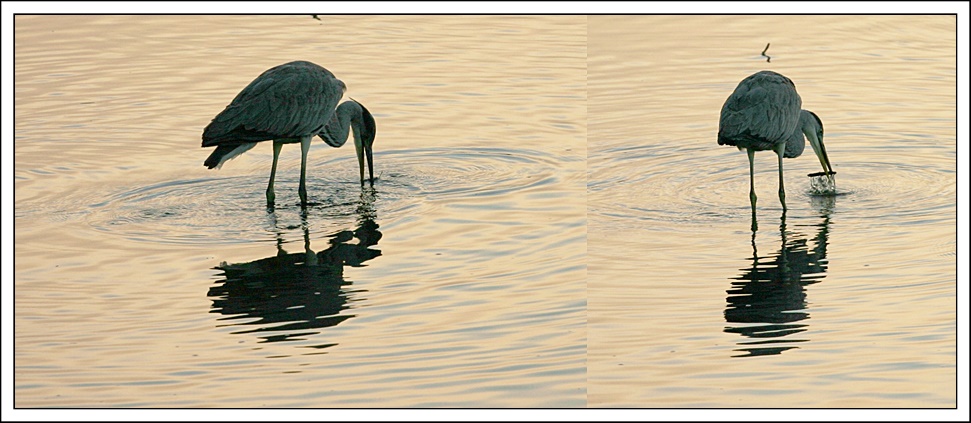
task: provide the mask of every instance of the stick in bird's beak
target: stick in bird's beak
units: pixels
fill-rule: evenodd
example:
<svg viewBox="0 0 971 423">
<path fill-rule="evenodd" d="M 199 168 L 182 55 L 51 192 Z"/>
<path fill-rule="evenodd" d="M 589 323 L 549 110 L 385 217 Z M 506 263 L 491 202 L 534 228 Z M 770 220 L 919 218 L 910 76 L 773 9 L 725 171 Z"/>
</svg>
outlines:
<svg viewBox="0 0 971 423">
<path fill-rule="evenodd" d="M 815 153 L 820 162 L 824 172 L 833 186 L 835 186 L 835 184 L 832 167 L 828 158 L 822 138 L 817 138 L 816 134 L 812 133 L 808 133 L 806 134 Z"/>
</svg>

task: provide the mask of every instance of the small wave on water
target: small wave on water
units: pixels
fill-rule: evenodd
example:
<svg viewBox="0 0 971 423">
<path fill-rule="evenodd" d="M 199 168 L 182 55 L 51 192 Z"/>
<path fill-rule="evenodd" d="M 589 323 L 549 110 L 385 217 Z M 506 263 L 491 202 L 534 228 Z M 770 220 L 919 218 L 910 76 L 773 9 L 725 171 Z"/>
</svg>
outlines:
<svg viewBox="0 0 971 423">
<path fill-rule="evenodd" d="M 713 157 L 711 151 L 683 149 L 675 153 L 652 146 L 641 146 L 605 151 L 603 161 L 592 160 L 589 188 L 591 214 L 615 219 L 676 225 L 692 223 L 700 224 L 745 216 L 750 213 L 748 172 L 744 159 L 732 160 L 726 156 Z M 861 215 L 904 214 L 927 215 L 951 203 L 945 200 L 954 196 L 953 172 L 946 169 L 909 164 L 905 162 L 868 162 L 844 160 L 837 164 L 840 178 L 835 187 L 817 182 L 825 176 L 804 180 L 803 164 L 785 166 L 787 202 L 790 212 L 802 203 L 810 205 L 827 196 L 837 203 L 853 202 L 852 213 Z M 771 162 L 757 155 L 755 183 L 759 209 L 779 207 L 777 195 L 778 182 L 777 169 Z M 906 198 L 906 205 L 900 203 Z"/>
<path fill-rule="evenodd" d="M 498 196 L 522 190 L 537 188 L 557 182 L 561 158 L 535 150 L 515 150 L 499 148 L 427 148 L 398 150 L 388 152 L 382 156 L 388 170 L 384 175 L 388 178 L 391 191 L 399 189 L 403 192 L 420 193 L 429 199 L 445 199 L 463 197 L 483 197 Z"/>
<path fill-rule="evenodd" d="M 98 232 L 121 236 L 132 241 L 179 244 L 242 243 L 265 240 L 264 232 L 247 229 L 268 227 L 265 193 L 268 171 L 239 176 L 212 176 L 149 181 L 135 181 L 118 178 L 97 184 L 81 185 L 60 195 L 34 199 L 18 206 L 18 215 L 47 216 L 50 220 L 82 219 Z M 539 190 L 558 181 L 560 158 L 539 151 L 492 148 L 428 148 L 384 151 L 376 156 L 375 207 L 383 220 L 392 219 L 410 212 L 427 201 L 500 196 L 524 190 Z M 354 157 L 338 157 L 309 164 L 307 186 L 309 197 L 307 212 L 314 220 L 349 226 L 354 225 L 362 189 L 357 179 Z M 297 193 L 298 168 L 284 168 L 278 173 L 276 182 L 277 202 L 274 212 L 285 222 L 288 214 L 299 214 L 301 210 Z M 332 231 L 333 226 L 321 230 Z"/>
<path fill-rule="evenodd" d="M 809 174 L 810 180 L 809 194 L 815 196 L 829 196 L 844 195 L 847 193 L 841 193 L 837 190 L 835 172 L 831 175 L 821 172 L 816 172 L 818 173 Z"/>
</svg>

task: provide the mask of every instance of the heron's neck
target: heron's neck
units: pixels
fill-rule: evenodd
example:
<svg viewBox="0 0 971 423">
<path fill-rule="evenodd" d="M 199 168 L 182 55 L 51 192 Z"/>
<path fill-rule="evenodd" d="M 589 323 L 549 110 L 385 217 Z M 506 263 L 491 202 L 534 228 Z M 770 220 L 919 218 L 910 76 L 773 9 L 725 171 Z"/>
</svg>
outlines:
<svg viewBox="0 0 971 423">
<path fill-rule="evenodd" d="M 340 147 L 346 143 L 352 124 L 356 125 L 358 119 L 354 119 L 355 116 L 361 114 L 361 110 L 357 103 L 353 101 L 346 101 L 338 106 L 334 114 L 331 119 L 320 134 L 326 143 L 335 148 Z M 354 128 L 355 144 L 360 143 L 360 128 Z"/>
<path fill-rule="evenodd" d="M 800 115 L 799 124 L 799 129 L 807 138 L 811 135 L 815 137 L 817 131 L 820 127 L 815 116 L 810 112 L 806 110 L 801 110 Z"/>
</svg>

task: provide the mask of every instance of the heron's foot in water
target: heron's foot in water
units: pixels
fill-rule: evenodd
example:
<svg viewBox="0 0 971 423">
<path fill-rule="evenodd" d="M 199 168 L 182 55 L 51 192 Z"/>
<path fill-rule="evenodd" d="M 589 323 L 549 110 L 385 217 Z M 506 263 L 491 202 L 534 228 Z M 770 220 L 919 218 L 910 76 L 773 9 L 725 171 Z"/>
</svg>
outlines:
<svg viewBox="0 0 971 423">
<path fill-rule="evenodd" d="M 307 197 L 307 193 L 305 189 L 301 190 L 298 190 L 299 195 L 301 202 L 301 206 L 305 208 L 308 204 Z"/>
<path fill-rule="evenodd" d="M 274 206 L 275 202 L 275 194 L 273 190 L 269 188 L 266 192 L 267 206 L 268 208 L 272 208 Z"/>
</svg>

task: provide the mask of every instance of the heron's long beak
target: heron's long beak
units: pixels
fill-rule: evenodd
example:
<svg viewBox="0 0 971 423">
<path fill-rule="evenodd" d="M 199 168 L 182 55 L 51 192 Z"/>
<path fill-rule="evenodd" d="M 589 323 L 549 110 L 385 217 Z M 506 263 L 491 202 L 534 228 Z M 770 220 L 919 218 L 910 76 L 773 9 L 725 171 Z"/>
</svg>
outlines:
<svg viewBox="0 0 971 423">
<path fill-rule="evenodd" d="M 368 168 L 369 174 L 369 181 L 372 186 L 374 182 L 373 167 L 373 163 L 372 146 L 373 145 L 369 144 L 365 146 L 365 151 Z"/>
<path fill-rule="evenodd" d="M 364 162 L 365 158 L 365 150 L 363 145 L 358 137 L 355 137 L 355 144 L 356 154 L 359 164 L 359 173 L 362 187 L 365 181 L 364 176 L 364 172 L 365 166 Z"/>
<path fill-rule="evenodd" d="M 366 158 L 369 175 L 369 183 L 373 186 L 374 177 L 373 174 L 373 157 L 371 145 L 365 144 L 356 144 L 357 150 L 356 148 L 359 163 L 360 179 L 363 187 L 365 180 L 364 176 L 365 160 Z"/>
<path fill-rule="evenodd" d="M 374 183 L 373 166 L 373 159 L 372 148 L 376 131 L 376 127 L 373 116 L 370 113 L 364 106 L 355 100 L 350 99 L 360 107 L 360 116 L 358 121 L 358 125 L 354 129 L 356 151 L 359 163 L 359 171 L 362 187 L 364 184 L 364 161 L 366 157 L 369 173 L 369 180 L 372 187 Z"/>
<path fill-rule="evenodd" d="M 824 171 L 833 183 L 833 171 L 822 139 L 817 137 L 815 133 L 810 132 L 805 134 L 809 140 L 814 152 L 819 160 Z"/>
<path fill-rule="evenodd" d="M 362 142 L 359 137 L 355 137 L 355 145 L 356 153 L 359 164 L 359 173 L 362 186 L 364 185 L 365 181 L 364 173 L 365 167 L 365 160 L 366 158 L 369 174 L 368 182 L 373 186 L 374 177 L 373 174 L 373 159 L 372 146 L 370 143 Z"/>
</svg>

